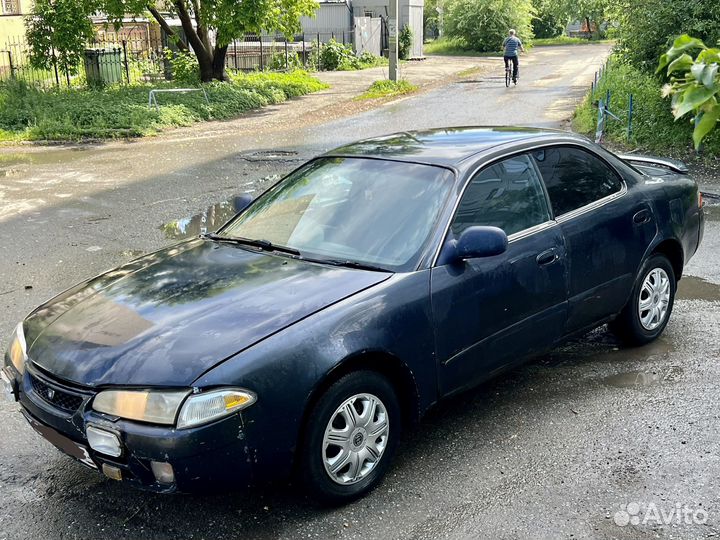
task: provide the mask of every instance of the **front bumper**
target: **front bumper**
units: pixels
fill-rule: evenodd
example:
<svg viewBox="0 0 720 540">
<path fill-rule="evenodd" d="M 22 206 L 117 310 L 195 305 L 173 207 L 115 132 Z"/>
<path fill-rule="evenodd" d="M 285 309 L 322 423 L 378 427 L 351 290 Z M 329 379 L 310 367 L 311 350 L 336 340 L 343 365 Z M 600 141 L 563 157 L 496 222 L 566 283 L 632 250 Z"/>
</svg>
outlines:
<svg viewBox="0 0 720 540">
<path fill-rule="evenodd" d="M 159 492 L 197 492 L 221 485 L 231 488 L 242 488 L 253 484 L 252 462 L 258 453 L 249 445 L 247 429 L 247 410 L 213 423 L 195 428 L 179 430 L 169 426 L 158 426 L 129 421 L 93 411 L 89 406 L 94 393 L 86 389 L 72 388 L 48 377 L 28 364 L 24 374 L 20 375 L 10 365 L 3 368 L 3 391 L 9 399 L 18 399 L 23 414 L 33 428 L 62 451 L 89 467 L 103 471 L 108 465 L 120 473 L 122 480 L 139 488 Z M 120 442 L 122 451 L 120 456 L 112 457 L 93 450 L 88 443 L 85 429 L 90 425 L 115 434 Z M 158 482 L 152 470 L 152 462 L 169 463 L 174 471 L 174 482 Z M 77 401 L 59 401 L 57 395 L 74 395 Z M 47 389 L 52 389 L 54 400 L 49 400 Z M 80 403 L 76 411 L 71 410 L 76 402 Z"/>
</svg>

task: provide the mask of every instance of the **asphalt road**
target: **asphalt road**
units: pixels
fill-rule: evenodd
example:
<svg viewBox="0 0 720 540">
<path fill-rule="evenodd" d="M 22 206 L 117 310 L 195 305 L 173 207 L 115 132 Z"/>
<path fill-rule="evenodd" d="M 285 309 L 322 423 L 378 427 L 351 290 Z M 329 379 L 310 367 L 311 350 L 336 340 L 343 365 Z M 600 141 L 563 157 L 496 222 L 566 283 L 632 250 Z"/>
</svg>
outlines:
<svg viewBox="0 0 720 540">
<path fill-rule="evenodd" d="M 102 477 L 61 455 L 31 430 L 12 404 L 0 403 L 0 539 L 49 538 L 524 538 L 703 538 L 720 534 L 720 438 L 719 357 L 720 347 L 720 206 L 708 207 L 705 243 L 686 269 L 672 319 L 662 339 L 641 349 L 621 349 L 603 328 L 468 393 L 441 404 L 403 442 L 396 464 L 380 488 L 361 501 L 338 509 L 319 509 L 304 497 L 302 486 L 276 486 L 253 491 L 207 496 L 161 496 L 138 492 Z M 567 47 L 537 50 L 524 58 L 520 86 L 506 90 L 500 78 L 502 69 L 450 85 L 363 114 L 306 125 L 292 122 L 264 133 L 249 130 L 240 123 L 219 125 L 205 137 L 187 129 L 150 141 L 83 148 L 0 151 L 0 330 L 3 349 L 11 329 L 32 307 L 79 280 L 173 241 L 184 227 L 197 232 L 203 217 L 160 228 L 240 192 L 261 189 L 267 175 L 282 173 L 306 156 L 352 139 L 403 129 L 472 124 L 516 124 L 561 126 L 607 51 L 602 47 Z M 203 215 L 209 221 L 227 209 L 216 207 Z M 676 513 L 676 505 L 689 508 L 688 523 Z M 622 524 L 639 516 L 640 524 Z"/>
</svg>

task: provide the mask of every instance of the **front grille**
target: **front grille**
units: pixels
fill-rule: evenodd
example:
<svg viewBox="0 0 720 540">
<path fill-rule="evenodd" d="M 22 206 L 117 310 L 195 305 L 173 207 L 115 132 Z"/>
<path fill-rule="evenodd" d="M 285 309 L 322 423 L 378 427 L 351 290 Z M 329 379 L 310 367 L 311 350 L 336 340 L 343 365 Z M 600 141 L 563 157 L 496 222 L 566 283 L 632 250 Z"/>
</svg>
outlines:
<svg viewBox="0 0 720 540">
<path fill-rule="evenodd" d="M 31 381 L 34 392 L 45 402 L 61 410 L 69 413 L 73 413 L 79 409 L 83 401 L 83 396 L 74 394 L 49 385 L 34 376 L 31 375 Z"/>
</svg>

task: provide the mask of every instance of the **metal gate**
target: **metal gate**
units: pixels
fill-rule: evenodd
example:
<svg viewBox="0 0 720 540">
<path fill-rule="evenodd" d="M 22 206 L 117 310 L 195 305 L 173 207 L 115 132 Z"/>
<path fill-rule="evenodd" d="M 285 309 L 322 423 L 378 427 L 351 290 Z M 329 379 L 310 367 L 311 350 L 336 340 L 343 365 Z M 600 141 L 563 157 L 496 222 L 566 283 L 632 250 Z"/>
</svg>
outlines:
<svg viewBox="0 0 720 540">
<path fill-rule="evenodd" d="M 366 51 L 368 51 L 377 56 L 381 55 L 381 19 L 368 17 L 355 17 L 354 34 L 355 53 L 359 55 Z"/>
</svg>

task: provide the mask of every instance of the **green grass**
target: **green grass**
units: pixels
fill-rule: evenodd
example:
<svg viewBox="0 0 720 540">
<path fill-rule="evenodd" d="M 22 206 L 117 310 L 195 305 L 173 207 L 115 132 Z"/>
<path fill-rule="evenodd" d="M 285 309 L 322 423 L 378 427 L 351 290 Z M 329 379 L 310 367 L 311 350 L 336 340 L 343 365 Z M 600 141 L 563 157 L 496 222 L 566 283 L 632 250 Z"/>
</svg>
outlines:
<svg viewBox="0 0 720 540">
<path fill-rule="evenodd" d="M 373 99 L 397 96 L 407 94 L 415 91 L 419 88 L 406 80 L 393 81 L 389 80 L 380 80 L 374 82 L 367 91 L 357 97 L 358 100 Z"/>
<path fill-rule="evenodd" d="M 466 56 L 502 56 L 502 52 L 498 51 L 482 51 L 473 49 L 467 46 L 463 40 L 443 37 L 424 44 L 424 54 L 431 55 Z M 561 36 L 553 38 L 531 39 L 527 48 L 531 48 L 535 46 L 549 46 L 572 45 L 607 43 L 612 43 L 612 40 L 589 40 L 581 38 L 573 38 L 566 36 Z"/>
<path fill-rule="evenodd" d="M 576 131 L 587 134 L 594 134 L 597 120 L 597 109 L 592 103 L 605 96 L 607 91 L 611 91 L 610 111 L 620 117 L 621 121 L 608 119 L 606 140 L 628 146 L 636 146 L 648 151 L 662 153 L 685 153 L 691 151 L 693 126 L 688 119 L 675 120 L 671 113 L 670 100 L 662 98 L 661 91 L 662 82 L 652 75 L 623 64 L 613 63 L 598 83 L 598 88 L 594 96 L 587 95 L 585 99 L 575 112 L 573 126 Z M 716 130 L 705 140 L 705 154 L 716 155 L 720 152 L 720 131 Z M 634 98 L 633 134 L 631 140 L 627 138 L 627 115 L 630 93 Z"/>
<path fill-rule="evenodd" d="M 591 41 L 587 39 L 575 37 L 571 37 L 563 35 L 551 38 L 537 38 L 532 40 L 532 46 L 551 46 L 584 44 L 597 43 L 597 41 Z"/>
<path fill-rule="evenodd" d="M 43 91 L 22 82 L 14 81 L 0 83 L 0 141 L 43 140 L 74 140 L 135 137 L 152 135 L 169 128 L 190 125 L 199 121 L 229 119 L 249 110 L 284 101 L 290 98 L 324 89 L 328 86 L 302 70 L 289 73 L 254 73 L 233 75 L 231 83 L 216 82 L 203 85 L 209 98 L 209 105 L 201 93 L 173 94 L 158 94 L 159 110 L 147 107 L 149 89 L 158 88 L 173 88 L 172 84 L 140 84 L 110 87 L 103 89 L 57 89 Z"/>
<path fill-rule="evenodd" d="M 498 51 L 483 52 L 468 47 L 463 40 L 452 38 L 444 38 L 444 37 L 425 43 L 423 46 L 424 53 L 428 55 L 466 56 L 500 56 L 502 53 Z"/>
</svg>

